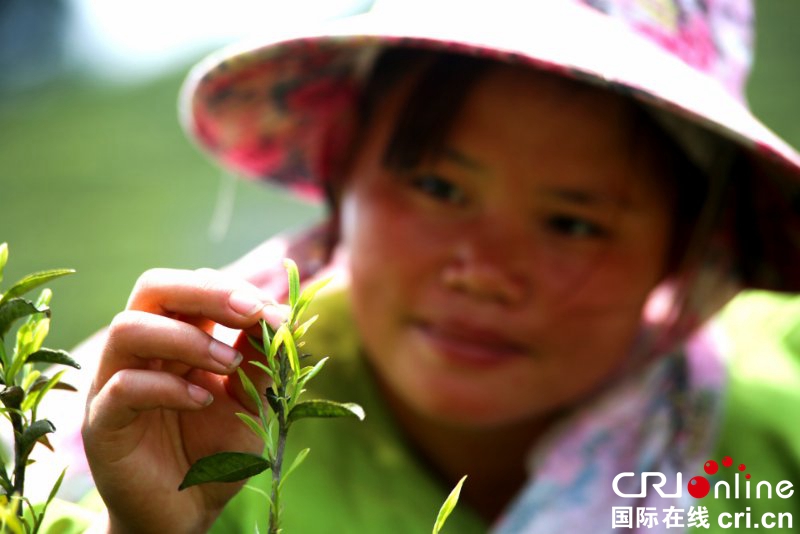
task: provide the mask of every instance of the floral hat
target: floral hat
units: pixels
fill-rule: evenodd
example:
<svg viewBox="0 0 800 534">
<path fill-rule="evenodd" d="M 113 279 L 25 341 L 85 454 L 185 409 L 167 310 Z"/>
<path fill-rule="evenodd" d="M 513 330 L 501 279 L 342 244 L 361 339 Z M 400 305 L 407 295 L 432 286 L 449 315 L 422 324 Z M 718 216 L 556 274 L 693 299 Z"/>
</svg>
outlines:
<svg viewBox="0 0 800 534">
<path fill-rule="evenodd" d="M 356 103 L 374 58 L 385 47 L 402 46 L 461 53 L 525 65 L 617 91 L 648 105 L 655 117 L 701 167 L 714 158 L 714 150 L 735 146 L 746 156 L 745 202 L 736 201 L 736 254 L 750 266 L 740 278 L 743 286 L 800 292 L 800 155 L 753 116 L 745 102 L 744 87 L 752 56 L 752 8 L 749 0 L 399 0 L 380 3 L 367 13 L 329 22 L 317 27 L 285 28 L 258 42 L 241 43 L 212 55 L 193 69 L 184 85 L 181 101 L 182 124 L 193 139 L 225 167 L 244 176 L 276 183 L 308 198 L 321 198 L 321 185 L 338 156 L 344 153 L 354 132 Z"/>
</svg>

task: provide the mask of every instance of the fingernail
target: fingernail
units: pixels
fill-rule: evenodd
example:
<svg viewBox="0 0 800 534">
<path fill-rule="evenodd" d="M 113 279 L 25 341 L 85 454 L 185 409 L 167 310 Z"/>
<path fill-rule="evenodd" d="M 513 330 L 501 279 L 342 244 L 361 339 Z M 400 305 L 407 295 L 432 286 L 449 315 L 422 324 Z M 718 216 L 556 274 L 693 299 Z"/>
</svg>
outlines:
<svg viewBox="0 0 800 534">
<path fill-rule="evenodd" d="M 248 317 L 254 314 L 265 306 L 265 302 L 259 299 L 250 293 L 242 291 L 234 291 L 229 298 L 229 304 L 232 309 L 242 316 Z"/>
<path fill-rule="evenodd" d="M 193 384 L 188 384 L 188 390 L 189 396 L 197 403 L 204 406 L 208 406 L 213 401 L 213 397 L 210 392 L 200 387 Z"/>
<path fill-rule="evenodd" d="M 212 358 L 217 362 L 227 368 L 235 368 L 240 364 L 243 358 L 242 354 L 233 348 L 216 340 L 212 340 L 209 346 L 209 352 Z"/>
</svg>

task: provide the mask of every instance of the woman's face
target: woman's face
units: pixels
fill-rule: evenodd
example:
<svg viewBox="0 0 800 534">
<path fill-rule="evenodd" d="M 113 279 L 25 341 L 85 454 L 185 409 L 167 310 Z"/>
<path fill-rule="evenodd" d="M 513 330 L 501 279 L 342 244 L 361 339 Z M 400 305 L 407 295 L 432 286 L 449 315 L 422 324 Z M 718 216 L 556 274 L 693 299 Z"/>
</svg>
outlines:
<svg viewBox="0 0 800 534">
<path fill-rule="evenodd" d="M 672 204 L 664 169 L 647 134 L 634 126 L 633 112 L 621 98 L 521 68 L 503 66 L 490 69 L 470 91 L 448 137 L 444 154 L 407 172 L 390 170 L 381 165 L 387 141 L 412 80 L 408 80 L 386 98 L 386 104 L 376 115 L 349 171 L 342 195 L 342 236 L 350 258 L 354 314 L 370 362 L 390 394 L 420 415 L 442 422 L 475 427 L 491 427 L 545 416 L 601 386 L 625 360 L 639 328 L 642 309 L 648 294 L 664 274 L 671 237 Z"/>
</svg>

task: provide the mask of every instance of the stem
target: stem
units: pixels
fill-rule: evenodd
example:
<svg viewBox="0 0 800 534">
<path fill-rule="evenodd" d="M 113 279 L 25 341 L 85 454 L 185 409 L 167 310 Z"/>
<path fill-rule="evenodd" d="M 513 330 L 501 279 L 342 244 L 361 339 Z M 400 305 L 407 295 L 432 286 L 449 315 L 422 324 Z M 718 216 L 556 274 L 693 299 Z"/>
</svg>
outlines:
<svg viewBox="0 0 800 534">
<path fill-rule="evenodd" d="M 271 497 L 273 506 L 271 510 L 270 517 L 269 534 L 277 534 L 279 531 L 280 517 L 279 490 L 286 439 L 288 432 L 288 427 L 285 423 L 285 418 L 281 412 L 279 419 L 279 431 L 275 462 L 272 468 L 273 481 L 272 484 L 272 493 Z"/>
<path fill-rule="evenodd" d="M 24 431 L 22 417 L 17 413 L 11 410 L 10 416 L 14 432 L 15 440 L 15 461 L 13 487 L 15 493 L 21 498 L 24 493 L 25 474 L 27 461 L 27 458 L 23 458 L 20 441 L 22 435 Z M 23 510 L 21 505 L 17 510 L 17 515 L 21 517 Z"/>
<path fill-rule="evenodd" d="M 289 370 L 289 364 L 284 351 L 280 350 L 276 359 L 279 367 L 278 372 L 282 381 L 278 387 L 277 396 L 278 401 L 273 409 L 278 421 L 278 439 L 274 461 L 272 467 L 272 489 L 271 496 L 272 506 L 270 511 L 269 534 L 278 534 L 280 522 L 280 487 L 282 472 L 282 465 L 289 426 L 287 419 L 288 414 L 285 408 L 289 403 L 284 402 L 286 398 L 286 387 Z"/>
</svg>

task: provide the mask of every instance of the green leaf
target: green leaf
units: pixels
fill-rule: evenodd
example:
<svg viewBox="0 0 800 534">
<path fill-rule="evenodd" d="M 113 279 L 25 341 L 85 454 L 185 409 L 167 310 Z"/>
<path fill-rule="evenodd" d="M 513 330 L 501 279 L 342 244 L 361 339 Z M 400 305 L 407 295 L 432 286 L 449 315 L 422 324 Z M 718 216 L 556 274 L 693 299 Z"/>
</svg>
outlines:
<svg viewBox="0 0 800 534">
<path fill-rule="evenodd" d="M 221 452 L 200 459 L 192 465 L 178 489 L 182 490 L 198 484 L 213 482 L 234 482 L 246 479 L 262 472 L 270 468 L 270 462 L 262 456 L 249 453 L 237 452 Z"/>
<path fill-rule="evenodd" d="M 53 385 L 51 389 L 63 391 L 77 392 L 79 390 L 74 386 L 65 382 L 60 381 Z M 31 392 L 36 391 L 40 389 L 46 385 L 49 379 L 46 376 L 42 376 L 35 381 L 30 390 Z"/>
<path fill-rule="evenodd" d="M 20 386 L 24 391 L 31 392 L 31 386 L 35 384 L 39 379 L 42 373 L 36 370 L 31 370 L 24 378 L 20 384 Z M 46 381 L 45 379 L 41 384 L 39 387 L 43 386 Z"/>
<path fill-rule="evenodd" d="M 252 431 L 266 443 L 269 439 L 268 435 L 262 426 L 251 416 L 247 414 L 237 412 L 236 414 L 238 418 L 244 422 Z"/>
<path fill-rule="evenodd" d="M 463 484 L 467 476 L 465 475 L 460 479 L 447 498 L 440 509 L 435 522 L 432 532 L 432 534 L 438 534 L 443 527 L 447 519 L 457 504 Z"/>
<path fill-rule="evenodd" d="M 10 495 L 13 494 L 14 490 L 13 486 L 10 481 L 7 480 L 7 478 L 0 478 L 0 486 L 4 490 L 6 495 Z"/>
<path fill-rule="evenodd" d="M 300 374 L 300 380 L 298 386 L 301 389 L 305 387 L 306 383 L 316 376 L 322 368 L 329 358 L 330 357 L 324 357 L 317 362 L 313 367 L 307 367 L 302 370 Z"/>
<path fill-rule="evenodd" d="M 19 440 L 19 444 L 21 452 L 20 457 L 26 458 L 38 440 L 47 434 L 55 431 L 54 425 L 46 419 L 35 421 L 25 430 Z"/>
<path fill-rule="evenodd" d="M 264 348 L 262 349 L 262 353 L 266 354 L 268 352 L 267 349 L 275 335 L 275 330 L 264 319 L 260 319 L 260 324 L 262 332 L 262 344 Z"/>
<path fill-rule="evenodd" d="M 306 309 L 315 296 L 317 292 L 325 286 L 331 281 L 331 277 L 316 280 L 308 284 L 301 294 L 296 307 L 295 320 L 300 320 L 302 317 Z"/>
<path fill-rule="evenodd" d="M 247 335 L 247 339 L 251 346 L 255 349 L 261 354 L 266 355 L 262 342 L 256 337 L 251 335 Z"/>
<path fill-rule="evenodd" d="M 46 363 L 67 365 L 76 369 L 81 369 L 81 367 L 65 350 L 55 350 L 46 348 L 42 348 L 28 356 L 26 363 L 42 362 Z"/>
<path fill-rule="evenodd" d="M 283 263 L 288 275 L 289 289 L 289 305 L 293 312 L 294 311 L 300 294 L 299 285 L 299 274 L 297 265 L 292 259 L 286 258 Z"/>
<path fill-rule="evenodd" d="M 245 489 L 252 491 L 256 493 L 264 498 L 271 504 L 271 499 L 269 495 L 263 490 L 260 488 L 247 484 L 242 487 Z"/>
<path fill-rule="evenodd" d="M 284 336 L 283 332 L 288 331 L 288 328 L 286 324 L 282 324 L 278 329 L 273 337 L 272 337 L 270 345 L 268 357 L 271 361 L 275 357 L 281 344 L 282 344 L 284 340 Z"/>
<path fill-rule="evenodd" d="M 39 526 L 41 525 L 48 507 L 52 502 L 61 486 L 66 472 L 66 467 L 61 473 L 51 490 L 36 519 L 36 524 L 34 528 L 34 534 L 39 531 Z"/>
<path fill-rule="evenodd" d="M 61 370 L 52 377 L 39 389 L 33 394 L 27 396 L 20 407 L 23 411 L 34 410 L 34 413 L 39 404 L 44 397 L 60 380 L 66 370 Z"/>
<path fill-rule="evenodd" d="M 0 283 L 3 278 L 3 271 L 7 263 L 8 255 L 8 244 L 4 242 L 4 243 L 0 244 Z"/>
<path fill-rule="evenodd" d="M 310 448 L 305 448 L 298 453 L 293 462 L 286 472 L 282 474 L 281 480 L 278 486 L 279 492 L 286 480 L 293 471 L 303 462 L 310 451 Z"/>
<path fill-rule="evenodd" d="M 260 418 L 262 422 L 266 423 L 266 419 L 263 407 L 263 401 L 249 377 L 244 372 L 241 368 L 237 368 L 237 373 L 245 391 L 257 407 Z"/>
<path fill-rule="evenodd" d="M 19 409 L 20 405 L 25 397 L 25 392 L 21 387 L 13 385 L 5 387 L 0 393 L 0 400 L 4 406 L 14 409 Z"/>
<path fill-rule="evenodd" d="M 4 338 L 6 334 L 14 322 L 21 318 L 38 313 L 44 313 L 49 315 L 50 311 L 48 306 L 38 307 L 32 302 L 26 299 L 17 298 L 3 301 L 0 305 L 0 338 Z"/>
<path fill-rule="evenodd" d="M 293 372 L 294 377 L 296 378 L 300 368 L 298 352 L 295 342 L 288 328 L 289 327 L 283 328 L 286 325 L 282 325 L 282 329 L 278 335 L 283 335 L 283 344 L 288 356 L 290 367 Z"/>
<path fill-rule="evenodd" d="M 27 276 L 15 283 L 3 296 L 0 303 L 22 295 L 56 278 L 66 275 L 74 273 L 75 269 L 56 269 L 33 273 Z"/>
<path fill-rule="evenodd" d="M 249 361 L 248 363 L 257 367 L 263 371 L 271 378 L 276 382 L 276 374 L 266 365 L 260 362 L 256 361 Z"/>
<path fill-rule="evenodd" d="M 303 418 L 324 418 L 347 417 L 355 418 L 362 420 L 366 417 L 363 409 L 360 405 L 353 403 L 342 403 L 320 399 L 301 402 L 294 406 L 289 415 L 288 421 L 293 422 Z"/>
<path fill-rule="evenodd" d="M 306 321 L 295 329 L 293 333 L 293 337 L 296 342 L 300 341 L 312 324 L 313 325 L 319 317 L 319 315 L 315 315 Z"/>
</svg>

